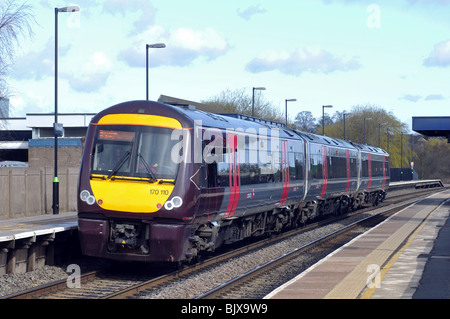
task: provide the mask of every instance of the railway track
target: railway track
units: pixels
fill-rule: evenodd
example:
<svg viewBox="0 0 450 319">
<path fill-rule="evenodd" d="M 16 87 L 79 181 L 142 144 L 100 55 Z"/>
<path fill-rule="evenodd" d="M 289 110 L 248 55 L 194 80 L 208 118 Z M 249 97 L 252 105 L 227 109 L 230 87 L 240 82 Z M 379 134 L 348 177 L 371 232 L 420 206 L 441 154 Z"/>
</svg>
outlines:
<svg viewBox="0 0 450 319">
<path fill-rule="evenodd" d="M 162 269 L 156 271 L 152 270 L 138 271 L 111 271 L 111 269 L 95 271 L 82 275 L 79 279 L 81 288 L 67 288 L 67 280 L 62 280 L 14 294 L 2 297 L 6 299 L 43 298 L 56 298 L 111 299 L 134 298 L 145 291 L 154 290 L 161 286 L 188 276 L 193 273 L 201 271 L 235 257 L 263 247 L 315 228 L 325 224 L 335 222 L 350 215 L 360 215 L 367 214 L 373 207 L 349 214 L 317 222 L 298 229 L 293 230 L 271 238 L 267 238 L 259 241 L 209 258 L 199 263 L 170 272 Z M 273 285 L 279 285 L 281 280 L 285 282 L 290 273 L 298 274 L 301 270 L 287 266 L 282 266 L 288 259 L 292 259 L 294 264 L 308 266 L 308 262 L 295 261 L 298 255 L 306 256 L 311 252 L 304 252 L 308 249 L 315 249 L 315 257 L 325 252 L 318 248 L 319 241 L 298 248 L 293 252 L 278 258 L 277 264 L 269 265 L 269 263 L 260 266 L 256 269 L 230 281 L 226 284 L 200 296 L 202 298 L 227 298 L 261 298 L 263 288 L 248 289 L 246 294 L 242 297 L 237 293 L 229 294 L 229 289 L 234 290 L 238 287 L 250 286 L 250 282 L 257 282 L 253 278 L 267 278 L 262 280 L 260 286 L 268 288 L 271 281 Z M 358 227 L 363 223 L 367 223 L 374 218 L 381 218 L 382 215 L 395 213 L 395 209 L 402 209 L 397 207 L 388 209 L 391 213 L 375 214 L 379 217 L 372 217 L 360 223 L 354 223 L 352 230 L 342 230 L 331 235 L 327 238 L 320 239 L 320 242 L 331 241 L 332 237 L 333 247 L 338 247 L 341 243 L 349 240 L 345 233 L 355 235 L 354 231 L 359 232 Z M 428 194 L 436 189 L 416 192 L 406 195 L 393 196 L 384 202 L 383 206 L 391 205 L 396 202 L 403 201 L 407 198 L 416 198 L 420 195 Z M 265 267 L 276 269 L 277 276 L 268 274 L 263 276 L 261 272 Z M 286 267 L 285 271 L 278 267 Z"/>
<path fill-rule="evenodd" d="M 418 200 L 414 200 L 365 218 L 343 227 L 329 234 L 297 248 L 256 268 L 253 269 L 219 286 L 196 297 L 195 299 L 261 299 L 271 291 L 277 287 L 291 279 L 306 269 L 309 265 L 308 258 L 315 260 L 327 254 L 348 242 L 365 230 L 378 224 L 393 214 L 408 206 Z"/>
<path fill-rule="evenodd" d="M 261 299 L 275 289 L 296 276 L 305 270 L 309 267 L 308 259 L 316 260 L 340 247 L 361 233 L 377 225 L 399 211 L 412 204 L 421 200 L 423 198 L 417 198 L 386 209 L 380 212 L 357 221 L 295 249 L 257 267 L 239 276 L 194 298 L 197 299 Z"/>
</svg>

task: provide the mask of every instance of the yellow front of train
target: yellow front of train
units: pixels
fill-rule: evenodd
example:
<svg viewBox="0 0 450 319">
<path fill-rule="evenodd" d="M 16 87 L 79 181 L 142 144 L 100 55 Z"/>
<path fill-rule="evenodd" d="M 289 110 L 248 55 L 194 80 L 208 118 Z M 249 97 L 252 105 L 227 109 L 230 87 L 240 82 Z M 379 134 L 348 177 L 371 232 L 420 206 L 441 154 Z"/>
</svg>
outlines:
<svg viewBox="0 0 450 319">
<path fill-rule="evenodd" d="M 143 114 L 107 114 L 96 123 L 96 133 L 93 144 L 91 156 L 91 162 L 90 185 L 93 193 L 80 191 L 80 198 L 89 203 L 95 201 L 104 210 L 137 213 L 154 213 L 163 207 L 173 190 L 179 165 L 171 160 L 171 152 L 173 145 L 171 138 L 171 132 L 175 129 L 181 129 L 181 124 L 175 119 L 162 116 Z M 175 201 L 176 206 L 180 203 Z"/>
<path fill-rule="evenodd" d="M 97 114 L 91 121 L 86 138 L 78 186 L 78 224 L 80 243 L 83 254 L 93 256 L 121 260 L 132 260 L 149 262 L 158 261 L 179 261 L 191 257 L 189 241 L 196 227 L 191 224 L 193 218 L 195 201 L 185 199 L 194 197 L 197 189 L 192 187 L 186 174 L 190 173 L 188 166 L 177 158 L 176 146 L 180 144 L 180 134 L 173 134 L 188 131 L 193 122 L 175 107 L 149 101 L 130 101 L 113 106 Z"/>
</svg>

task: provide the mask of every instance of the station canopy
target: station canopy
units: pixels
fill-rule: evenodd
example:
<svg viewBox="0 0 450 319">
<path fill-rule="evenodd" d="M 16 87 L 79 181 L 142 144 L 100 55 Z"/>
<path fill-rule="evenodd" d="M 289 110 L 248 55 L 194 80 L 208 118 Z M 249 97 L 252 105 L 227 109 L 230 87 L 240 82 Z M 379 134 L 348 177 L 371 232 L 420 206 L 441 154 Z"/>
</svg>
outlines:
<svg viewBox="0 0 450 319">
<path fill-rule="evenodd" d="M 446 137 L 448 142 L 450 143 L 450 116 L 440 116 L 438 117 L 431 116 L 427 117 L 412 117 L 412 129 L 416 132 L 426 136 L 439 136 Z"/>
</svg>

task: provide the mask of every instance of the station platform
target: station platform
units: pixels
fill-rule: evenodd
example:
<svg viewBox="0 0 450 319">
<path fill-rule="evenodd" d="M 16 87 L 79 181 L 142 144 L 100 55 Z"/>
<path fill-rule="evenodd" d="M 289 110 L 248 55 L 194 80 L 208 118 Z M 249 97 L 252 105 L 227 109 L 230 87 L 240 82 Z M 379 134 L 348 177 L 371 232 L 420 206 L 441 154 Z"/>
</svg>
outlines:
<svg viewBox="0 0 450 319">
<path fill-rule="evenodd" d="M 412 204 L 369 231 L 360 235 L 339 249 L 329 255 L 290 281 L 268 294 L 264 299 L 428 299 L 450 299 L 450 217 L 450 190 L 445 190 Z"/>
<path fill-rule="evenodd" d="M 68 212 L 55 215 L 42 215 L 13 219 L 0 220 L 0 275 L 11 273 L 22 273 L 36 269 L 41 267 L 45 264 L 52 264 L 52 260 L 54 255 L 54 243 L 60 239 L 69 237 L 72 232 L 78 229 L 77 212 Z"/>
<path fill-rule="evenodd" d="M 7 241 L 15 240 L 51 234 L 75 228 L 77 228 L 77 212 L 68 212 L 66 213 L 61 213 L 57 215 L 42 215 L 13 219 L 0 220 L 0 243 Z"/>
</svg>

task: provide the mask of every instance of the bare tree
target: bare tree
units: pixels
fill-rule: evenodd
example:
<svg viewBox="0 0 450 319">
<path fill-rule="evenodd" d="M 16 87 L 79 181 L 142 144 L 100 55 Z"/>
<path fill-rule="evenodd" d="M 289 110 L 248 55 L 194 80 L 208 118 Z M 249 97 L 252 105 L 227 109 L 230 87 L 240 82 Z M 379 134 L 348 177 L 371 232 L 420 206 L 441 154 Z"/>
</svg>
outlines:
<svg viewBox="0 0 450 319">
<path fill-rule="evenodd" d="M 31 6 L 25 2 L 20 4 L 15 0 L 2 0 L 0 4 L 0 97 L 6 98 L 8 95 L 6 76 L 13 59 L 16 47 L 19 42 L 19 36 L 25 36 L 32 37 L 33 33 L 31 25 L 35 20 L 31 12 Z"/>
<path fill-rule="evenodd" d="M 220 93 L 214 96 L 202 101 L 202 103 L 218 107 L 223 110 L 224 113 L 239 113 L 247 115 L 252 115 L 252 94 L 244 88 L 241 89 L 231 90 L 227 88 Z M 260 94 L 255 94 L 254 115 L 263 119 L 276 121 L 284 123 L 283 113 L 278 110 Z"/>
<path fill-rule="evenodd" d="M 298 129 L 305 132 L 315 133 L 316 129 L 316 124 L 317 126 L 316 120 L 310 111 L 301 111 L 296 115 L 295 120 L 295 124 Z"/>
</svg>

